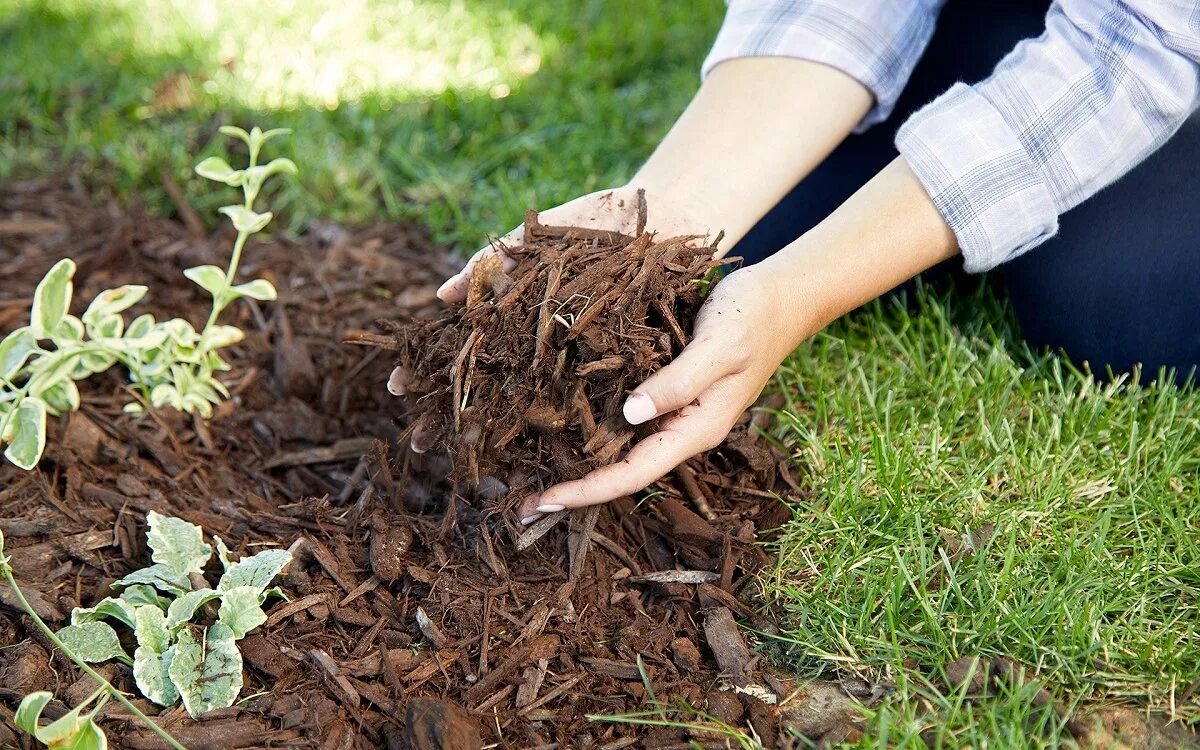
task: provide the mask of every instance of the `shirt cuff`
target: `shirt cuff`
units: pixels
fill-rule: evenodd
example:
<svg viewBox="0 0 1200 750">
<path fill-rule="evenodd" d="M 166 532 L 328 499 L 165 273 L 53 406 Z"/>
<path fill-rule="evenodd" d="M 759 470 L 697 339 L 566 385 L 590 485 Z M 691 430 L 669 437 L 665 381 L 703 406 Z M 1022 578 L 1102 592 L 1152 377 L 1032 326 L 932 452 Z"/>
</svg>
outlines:
<svg viewBox="0 0 1200 750">
<path fill-rule="evenodd" d="M 1039 167 L 1010 125 L 992 103 L 976 89 L 961 82 L 911 116 L 897 132 L 896 145 L 955 234 L 968 272 L 984 272 L 1029 250 L 1053 236 L 1058 230 L 1058 211 L 1050 189 Z"/>
<path fill-rule="evenodd" d="M 851 12 L 832 2 L 733 4 L 701 69 L 702 78 L 723 61 L 749 57 L 787 57 L 808 60 L 838 69 L 864 85 L 874 96 L 876 103 L 855 129 L 858 133 L 889 117 L 921 52 L 932 34 L 936 18 L 934 14 L 905 12 L 887 3 L 872 7 L 872 13 Z"/>
</svg>

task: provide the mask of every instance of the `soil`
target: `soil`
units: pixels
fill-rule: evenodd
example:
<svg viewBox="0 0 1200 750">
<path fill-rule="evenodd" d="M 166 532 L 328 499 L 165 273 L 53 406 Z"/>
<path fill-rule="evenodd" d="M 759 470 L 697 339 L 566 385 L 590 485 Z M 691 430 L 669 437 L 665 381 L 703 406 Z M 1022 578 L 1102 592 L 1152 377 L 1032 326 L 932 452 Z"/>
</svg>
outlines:
<svg viewBox="0 0 1200 750">
<path fill-rule="evenodd" d="M 225 315 L 249 334 L 231 355 L 230 399 L 208 423 L 164 409 L 136 417 L 121 412 L 128 399 L 117 371 L 87 381 L 81 411 L 52 422 L 47 457 L 29 474 L 0 462 L 0 519 L 18 580 L 42 618 L 59 628 L 73 606 L 92 604 L 106 594 L 109 583 L 149 562 L 143 539 L 148 510 L 179 516 L 226 540 L 237 554 L 288 546 L 296 559 L 279 581 L 291 599 L 270 605 L 268 622 L 241 641 L 247 678 L 240 703 L 192 722 L 181 709 L 138 704 L 190 748 L 618 748 L 727 747 L 727 739 L 707 731 L 588 720 L 588 715 L 613 716 L 681 702 L 758 736 L 767 748 L 796 746 L 793 734 L 826 744 L 861 734 L 861 708 L 885 697 L 889 686 L 850 680 L 797 684 L 764 668 L 735 619 L 769 631 L 771 620 L 751 602 L 753 574 L 767 561 L 756 541 L 791 516 L 778 496 L 799 504 L 805 499 L 787 469 L 746 421 L 723 446 L 664 479 L 638 508 L 630 498 L 518 530 L 493 510 L 513 476 L 513 453 L 478 452 L 470 473 L 493 477 L 472 491 L 446 456 L 410 451 L 413 417 L 382 387 L 394 363 L 386 349 L 342 343 L 394 344 L 375 321 L 423 318 L 434 331 L 443 312 L 433 292 L 456 264 L 411 226 L 384 224 L 354 231 L 318 222 L 296 239 L 278 237 L 248 246 L 243 274 L 273 280 L 280 300 L 266 305 L 237 303 Z M 183 267 L 223 261 L 233 238 L 225 230 L 208 237 L 188 206 L 178 205 L 186 223 L 154 218 L 138 207 L 92 201 L 69 179 L 4 185 L 0 195 L 0 332 L 22 324 L 36 283 L 55 260 L 68 255 L 77 260 L 76 300 L 121 283 L 144 283 L 152 290 L 140 310 L 204 321 L 206 295 L 181 276 Z M 12 711 L 26 691 L 55 691 L 46 715 L 58 715 L 90 693 L 90 681 L 51 648 L 0 585 L 0 747 L 33 747 L 12 725 Z M 578 459 L 583 401 L 603 425 L 632 379 L 592 372 L 586 400 L 564 401 L 571 389 L 554 388 L 555 353 L 534 366 L 566 414 L 562 430 L 539 431 L 519 393 L 506 398 L 538 453 L 525 467 L 527 486 L 582 471 L 600 452 L 584 450 L 578 467 L 558 455 L 565 449 Z M 681 346 L 682 337 L 645 335 L 634 345 L 584 339 L 568 363 L 574 372 L 614 354 L 650 371 Z M 710 261 L 700 244 L 680 243 L 675 251 L 648 244 L 688 260 L 653 282 L 687 304 L 668 308 L 687 332 L 688 283 Z M 111 703 L 100 720 L 115 748 L 157 748 L 161 742 Z M 120 687 L 135 693 L 130 669 L 110 663 L 101 670 Z M 542 354 L 561 351 L 567 329 L 555 320 Z M 674 327 L 650 300 L 645 325 Z M 1126 725 L 1114 720 L 1095 730 L 1115 737 Z M 493 303 L 507 292 L 490 281 L 483 293 Z M 541 340 L 507 343 L 525 356 Z M 588 238 L 596 244 L 610 240 L 629 252 L 630 238 Z M 540 250 L 536 262 L 557 262 Z"/>
</svg>

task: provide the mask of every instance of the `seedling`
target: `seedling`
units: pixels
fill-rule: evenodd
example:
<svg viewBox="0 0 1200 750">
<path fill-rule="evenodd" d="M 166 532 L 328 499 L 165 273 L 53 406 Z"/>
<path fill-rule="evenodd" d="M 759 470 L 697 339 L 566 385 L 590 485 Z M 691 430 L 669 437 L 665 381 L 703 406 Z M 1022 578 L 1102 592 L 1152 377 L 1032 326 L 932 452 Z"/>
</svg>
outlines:
<svg viewBox="0 0 1200 750">
<path fill-rule="evenodd" d="M 290 130 L 247 131 L 226 125 L 220 132 L 246 142 L 249 150 L 248 167 L 236 170 L 220 157 L 205 158 L 194 169 L 200 176 L 242 189 L 244 202 L 218 209 L 230 218 L 238 233 L 227 269 L 206 265 L 185 269 L 184 274 L 212 296 L 212 310 L 203 328 L 197 331 L 189 321 L 179 318 L 161 321 L 146 313 L 126 324 L 121 314 L 141 300 L 147 292 L 146 286 L 128 285 L 99 293 L 79 318 L 69 313 L 76 265 L 69 257 L 56 263 L 35 289 L 29 325 L 15 330 L 0 342 L 0 446 L 7 446 L 4 457 L 22 469 L 33 469 L 44 453 L 47 416 L 78 410 L 81 398 L 76 382 L 120 363 L 128 370 L 130 385 L 137 397 L 125 410 L 139 413 L 147 403 L 156 407 L 170 407 L 207 418 L 229 392 L 216 376 L 230 367 L 218 352 L 245 337 L 238 327 L 216 323 L 222 311 L 241 296 L 265 302 L 276 299 L 276 289 L 265 278 L 234 284 L 247 238 L 267 227 L 273 213 L 256 213 L 253 206 L 266 179 L 277 173 L 296 174 L 294 162 L 280 158 L 261 165 L 257 164 L 263 143 Z"/>
<path fill-rule="evenodd" d="M 18 713 L 18 725 L 48 744 L 70 726 L 75 737 L 99 737 L 98 743 L 78 747 L 104 747 L 102 732 L 92 718 L 110 697 L 124 698 L 87 665 L 116 659 L 131 666 L 140 693 L 164 708 L 181 701 L 191 717 L 232 705 L 241 691 L 243 659 L 235 643 L 268 619 L 261 605 L 271 596 L 284 597 L 280 589 L 267 587 L 292 558 L 290 552 L 274 548 L 234 562 L 220 537 L 212 539 L 224 571 L 214 589 L 203 578 L 203 568 L 212 557 L 213 547 L 204 541 L 200 526 L 150 511 L 147 541 L 154 565 L 131 573 L 112 585 L 121 593 L 104 599 L 92 607 L 73 609 L 70 624 L 56 633 L 41 625 L 56 646 L 103 686 L 70 714 L 45 728 L 37 729 L 37 717 L 51 697 L 49 693 L 35 693 L 25 698 Z M 137 645 L 131 659 L 110 620 L 131 628 Z M 5 560 L 3 569 L 14 591 L 18 590 Z"/>
</svg>

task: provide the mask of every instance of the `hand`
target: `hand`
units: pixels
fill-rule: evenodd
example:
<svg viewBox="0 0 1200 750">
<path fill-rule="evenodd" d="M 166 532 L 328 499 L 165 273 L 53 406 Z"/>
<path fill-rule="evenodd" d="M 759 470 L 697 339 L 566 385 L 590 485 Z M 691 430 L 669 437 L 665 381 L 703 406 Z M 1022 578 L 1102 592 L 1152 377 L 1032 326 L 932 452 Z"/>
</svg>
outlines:
<svg viewBox="0 0 1200 750">
<path fill-rule="evenodd" d="M 547 225 L 584 227 L 618 232 L 632 236 L 636 229 L 638 185 L 630 185 L 590 193 L 539 214 L 539 221 Z M 689 211 L 676 207 L 666 196 L 647 192 L 645 197 L 647 208 L 647 230 L 656 232 L 662 237 L 690 234 L 707 234 L 709 229 L 688 217 Z M 520 244 L 524 227 L 517 227 L 496 242 L 476 252 L 461 272 L 447 280 L 437 291 L 439 298 L 448 303 L 461 303 L 466 299 L 471 273 L 482 259 L 500 252 L 503 256 L 503 247 Z M 504 256 L 504 271 L 511 271 L 516 262 L 510 258 Z"/>
<path fill-rule="evenodd" d="M 802 317 L 789 311 L 771 273 L 757 266 L 736 271 L 719 283 L 697 317 L 693 340 L 676 359 L 636 388 L 624 403 L 623 414 L 631 424 L 640 424 L 661 415 L 671 414 L 658 432 L 638 442 L 622 461 L 593 471 L 581 479 L 557 485 L 524 502 L 518 513 L 525 524 L 531 523 L 540 514 L 601 503 L 642 490 L 692 456 L 718 446 L 745 410 L 752 405 L 782 360 L 808 333 Z"/>
</svg>

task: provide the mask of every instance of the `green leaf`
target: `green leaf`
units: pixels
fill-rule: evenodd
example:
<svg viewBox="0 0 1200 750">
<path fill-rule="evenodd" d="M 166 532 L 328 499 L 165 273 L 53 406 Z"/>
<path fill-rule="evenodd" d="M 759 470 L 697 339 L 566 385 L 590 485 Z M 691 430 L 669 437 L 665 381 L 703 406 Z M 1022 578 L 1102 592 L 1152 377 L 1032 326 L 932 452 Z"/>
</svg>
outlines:
<svg viewBox="0 0 1200 750">
<path fill-rule="evenodd" d="M 33 298 L 31 327 L 34 338 L 41 339 L 50 337 L 69 308 L 73 291 L 71 280 L 76 269 L 74 261 L 68 258 L 57 262 L 36 287 Z"/>
<path fill-rule="evenodd" d="M 136 683 L 140 692 L 154 703 L 163 706 L 173 706 L 179 699 L 179 693 L 170 676 L 170 669 L 175 653 L 175 646 L 170 647 L 161 653 L 145 646 L 139 646 L 135 652 L 133 670 Z"/>
<path fill-rule="evenodd" d="M 46 404 L 49 411 L 55 414 L 62 414 L 77 410 L 80 405 L 80 396 L 77 385 L 73 380 L 66 379 L 59 381 L 37 394 Z"/>
<path fill-rule="evenodd" d="M 165 612 L 171 601 L 159 595 L 153 586 L 142 584 L 134 584 L 124 590 L 119 598 L 132 609 L 139 606 L 148 605 L 156 606 Z M 130 622 L 130 628 L 134 623 Z"/>
<path fill-rule="evenodd" d="M 194 167 L 195 172 L 202 177 L 232 186 L 237 186 L 241 184 L 244 176 L 244 170 L 234 170 L 222 157 L 207 157 Z"/>
<path fill-rule="evenodd" d="M 92 322 L 108 316 L 121 313 L 141 300 L 147 292 L 147 287 L 138 285 L 126 285 L 101 292 L 95 297 L 81 317 L 84 323 Z"/>
<path fill-rule="evenodd" d="M 183 274 L 191 280 L 206 290 L 214 297 L 221 292 L 225 285 L 225 272 L 213 265 L 203 265 L 186 269 Z"/>
<path fill-rule="evenodd" d="M 22 700 L 14 716 L 13 721 L 18 728 L 27 733 L 36 736 L 39 731 L 38 723 L 41 713 L 49 702 L 54 698 L 50 692 L 42 691 L 27 694 Z"/>
<path fill-rule="evenodd" d="M 192 719 L 209 711 L 232 705 L 241 689 L 243 683 L 241 655 L 237 648 L 232 630 L 225 624 L 219 622 L 202 632 L 201 639 L 197 639 L 190 627 L 180 631 L 174 657 L 169 668 L 169 676 L 181 695 L 185 707 Z"/>
<path fill-rule="evenodd" d="M 70 742 L 55 747 L 64 750 L 105 750 L 108 746 L 106 735 L 93 719 L 88 718 L 78 731 Z"/>
<path fill-rule="evenodd" d="M 20 403 L 6 425 L 6 430 L 11 434 L 1 437 L 10 443 L 4 454 L 8 460 L 21 469 L 31 470 L 36 466 L 44 451 L 46 438 L 46 404 L 35 398 L 25 398 Z"/>
<path fill-rule="evenodd" d="M 257 279 L 249 282 L 233 286 L 232 290 L 240 295 L 252 298 L 261 301 L 274 301 L 277 297 L 277 293 L 275 287 L 268 281 L 264 279 Z"/>
<path fill-rule="evenodd" d="M 77 626 L 96 621 L 109 617 L 116 619 L 130 627 L 134 627 L 134 605 L 122 598 L 106 597 L 93 607 L 87 608 L 76 607 L 71 612 L 71 624 Z"/>
<path fill-rule="evenodd" d="M 149 527 L 147 534 L 147 543 L 152 551 L 151 557 L 154 562 L 167 565 L 180 576 L 186 576 L 194 572 L 200 572 L 213 553 L 211 546 L 204 542 L 201 528 L 184 520 L 150 511 L 147 516 Z"/>
<path fill-rule="evenodd" d="M 271 212 L 259 214 L 241 205 L 232 205 L 219 208 L 218 211 L 230 217 L 236 230 L 241 233 L 251 234 L 261 231 L 270 221 L 273 215 Z"/>
<path fill-rule="evenodd" d="M 110 625 L 101 621 L 90 621 L 77 625 L 69 625 L 58 631 L 57 635 L 62 642 L 81 659 L 90 663 L 101 662 L 116 658 L 127 663 L 132 663 L 121 645 L 116 632 Z"/>
<path fill-rule="evenodd" d="M 260 145 L 273 138 L 283 135 L 290 135 L 293 131 L 289 128 L 277 128 L 268 130 L 263 132 L 256 127 L 251 131 L 251 137 L 253 140 L 257 131 L 257 139 Z"/>
<path fill-rule="evenodd" d="M 169 648 L 173 640 L 172 633 L 168 626 L 167 616 L 156 605 L 143 605 L 135 608 L 134 613 L 135 620 L 134 633 L 139 645 L 150 649 L 158 653 L 163 653 Z"/>
<path fill-rule="evenodd" d="M 266 622 L 267 616 L 261 607 L 260 590 L 252 586 L 240 586 L 221 592 L 221 604 L 218 614 L 218 621 L 228 626 L 236 639 L 240 639 L 253 629 Z"/>
<path fill-rule="evenodd" d="M 220 536 L 213 535 L 214 544 L 220 561 L 222 563 L 223 569 L 227 571 L 233 564 L 230 557 L 230 551 L 226 544 Z"/>
<path fill-rule="evenodd" d="M 103 316 L 85 323 L 89 335 L 94 339 L 108 339 L 119 338 L 123 334 L 124 328 L 124 322 L 122 318 L 119 314 L 112 314 Z"/>
<path fill-rule="evenodd" d="M 168 564 L 156 564 L 149 567 L 135 571 L 113 584 L 114 587 L 130 586 L 136 584 L 145 584 L 172 595 L 179 595 L 191 590 L 191 585 L 186 576 L 182 576 L 175 572 Z"/>
<path fill-rule="evenodd" d="M 17 329 L 0 341 L 0 377 L 11 379 L 25 364 L 31 355 L 39 350 L 31 326 Z"/>
<path fill-rule="evenodd" d="M 292 559 L 291 553 L 281 549 L 270 549 L 242 559 L 228 567 L 217 584 L 220 591 L 228 591 L 240 587 L 252 587 L 259 595 Z"/>
<path fill-rule="evenodd" d="M 239 139 L 248 144 L 250 143 L 250 134 L 240 127 L 227 125 L 219 127 L 219 132 L 222 134 Z"/>
<path fill-rule="evenodd" d="M 207 602 L 220 597 L 220 592 L 206 588 L 192 591 L 182 595 L 171 603 L 168 609 L 166 619 L 167 627 L 174 629 L 191 620 L 197 609 Z"/>
</svg>

